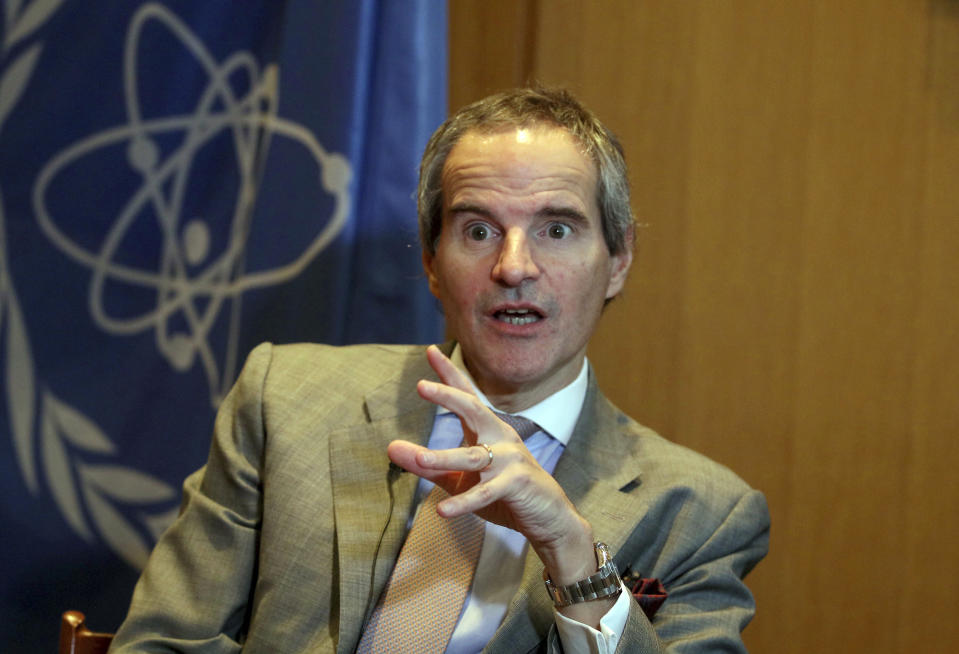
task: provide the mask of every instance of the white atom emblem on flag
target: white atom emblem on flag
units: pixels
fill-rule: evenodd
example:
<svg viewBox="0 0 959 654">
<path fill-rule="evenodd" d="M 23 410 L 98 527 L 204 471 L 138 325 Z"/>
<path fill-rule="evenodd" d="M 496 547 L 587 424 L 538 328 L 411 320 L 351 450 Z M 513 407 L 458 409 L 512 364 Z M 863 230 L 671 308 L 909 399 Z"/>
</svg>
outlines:
<svg viewBox="0 0 959 654">
<path fill-rule="evenodd" d="M 327 153 L 306 128 L 276 117 L 278 88 L 276 67 L 268 67 L 261 76 L 253 55 L 239 51 L 218 66 L 196 35 L 162 6 L 150 3 L 137 10 L 128 32 L 124 59 L 128 123 L 86 138 L 53 157 L 39 174 L 32 197 L 37 220 L 46 235 L 66 255 L 91 270 L 90 311 L 97 324 L 109 333 L 128 334 L 154 329 L 159 350 L 173 368 L 183 370 L 199 357 L 206 372 L 214 405 L 232 376 L 228 369 L 235 357 L 236 311 L 232 311 L 226 370 L 219 371 L 207 335 L 226 302 L 237 302 L 244 291 L 276 284 L 297 276 L 341 230 L 349 213 L 350 164 L 342 155 Z M 176 490 L 165 481 L 113 460 L 120 455 L 116 444 L 93 420 L 59 396 L 38 377 L 24 315 L 9 266 L 4 201 L 0 192 L 0 370 L 7 382 L 4 402 L 19 469 L 30 492 L 37 496 L 45 483 L 62 516 L 75 533 L 91 544 L 98 537 L 130 565 L 141 569 L 156 538 L 176 516 Z M 274 135 L 303 146 L 317 165 L 320 186 L 332 199 L 332 211 L 301 250 L 277 268 L 249 273 L 243 265 L 258 175 Z M 152 22 L 165 29 L 190 52 L 207 76 L 208 84 L 191 114 L 144 120 L 137 96 L 137 48 L 144 25 Z M 117 213 L 97 245 L 67 235 L 69 226 L 92 217 L 73 210 L 69 221 L 48 211 L 48 189 L 72 165 L 81 165 L 94 156 L 99 176 L 136 174 L 142 183 Z M 216 248 L 207 221 L 193 216 L 182 220 L 183 196 L 197 153 L 219 134 L 231 137 L 239 181 L 226 247 Z M 8 2 L 0 32 L 5 49 L 16 54 L 0 63 L 0 131 L 30 82 L 43 48 L 37 32 L 61 6 L 60 0 L 37 0 L 24 4 Z M 125 251 L 131 231 L 150 218 L 163 237 L 157 266 L 145 265 Z M 155 297 L 155 306 L 131 316 L 117 316 L 107 294 L 117 285 L 149 290 Z M 125 167 L 103 167 L 104 153 L 124 152 Z M 160 140 L 172 134 L 183 135 L 173 153 L 158 146 Z M 245 75 L 249 91 L 237 95 L 229 82 Z"/>
<path fill-rule="evenodd" d="M 145 5 L 131 20 L 124 56 L 125 96 L 128 122 L 83 139 L 53 157 L 38 175 L 33 198 L 37 220 L 46 235 L 62 252 L 91 270 L 89 306 L 94 323 L 109 333 L 130 335 L 153 329 L 158 350 L 174 369 L 184 371 L 199 359 L 208 377 L 213 405 L 217 404 L 232 376 L 232 370 L 221 371 L 207 335 L 227 302 L 236 300 L 245 291 L 277 284 L 297 276 L 341 230 L 349 213 L 350 164 L 342 155 L 327 153 L 307 129 L 277 116 L 278 78 L 276 66 L 268 66 L 261 75 L 253 55 L 238 51 L 219 65 L 190 28 L 159 4 Z M 318 166 L 319 184 L 334 200 L 333 214 L 317 225 L 316 236 L 284 264 L 265 271 L 244 272 L 244 262 L 257 185 L 271 140 L 278 135 L 304 145 Z M 68 236 L 64 223 L 48 209 L 48 190 L 68 167 L 116 146 L 125 146 L 125 161 L 117 174 L 135 173 L 143 183 L 127 199 L 95 248 Z M 145 27 L 153 20 L 168 29 L 201 66 L 208 80 L 192 114 L 145 119 L 139 96 L 139 43 Z M 238 183 L 230 230 L 224 248 L 213 249 L 210 229 L 205 219 L 181 215 L 196 155 L 214 139 L 226 135 L 233 140 Z M 157 265 L 146 268 L 124 256 L 131 230 L 143 228 L 143 220 L 153 220 L 162 237 Z M 111 313 L 108 292 L 119 285 L 149 290 L 157 298 L 150 308 L 131 316 Z M 182 137 L 175 149 L 164 153 L 157 140 L 174 134 Z M 247 79 L 249 90 L 239 98 L 230 80 Z M 231 312 L 230 347 L 234 349 L 239 312 Z M 236 356 L 229 352 L 226 366 L 231 366 Z"/>
</svg>

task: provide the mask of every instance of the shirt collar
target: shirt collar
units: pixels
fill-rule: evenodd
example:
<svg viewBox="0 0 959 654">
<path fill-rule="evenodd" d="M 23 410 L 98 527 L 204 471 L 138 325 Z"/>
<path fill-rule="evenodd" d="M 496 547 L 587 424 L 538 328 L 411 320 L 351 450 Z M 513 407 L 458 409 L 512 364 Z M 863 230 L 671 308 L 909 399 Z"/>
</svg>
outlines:
<svg viewBox="0 0 959 654">
<path fill-rule="evenodd" d="M 584 402 L 588 384 L 588 361 L 584 358 L 583 365 L 576 379 L 566 386 L 535 405 L 515 414 L 534 421 L 546 432 L 565 446 L 570 439 Z M 475 393 L 486 406 L 496 410 L 476 384 L 465 365 L 460 345 L 457 342 L 450 356 L 451 362 L 465 374 Z M 438 407 L 437 414 L 451 413 L 443 407 Z"/>
</svg>

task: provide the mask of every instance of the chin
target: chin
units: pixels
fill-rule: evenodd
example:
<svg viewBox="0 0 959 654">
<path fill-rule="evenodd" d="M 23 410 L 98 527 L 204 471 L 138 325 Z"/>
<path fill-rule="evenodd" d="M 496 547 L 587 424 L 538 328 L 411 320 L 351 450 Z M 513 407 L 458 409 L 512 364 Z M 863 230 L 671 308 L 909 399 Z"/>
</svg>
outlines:
<svg viewBox="0 0 959 654">
<path fill-rule="evenodd" d="M 520 389 L 546 382 L 557 370 L 548 366 L 544 356 L 537 353 L 511 353 L 507 351 L 490 358 L 483 358 L 484 367 L 488 371 L 487 380 L 503 388 Z"/>
</svg>

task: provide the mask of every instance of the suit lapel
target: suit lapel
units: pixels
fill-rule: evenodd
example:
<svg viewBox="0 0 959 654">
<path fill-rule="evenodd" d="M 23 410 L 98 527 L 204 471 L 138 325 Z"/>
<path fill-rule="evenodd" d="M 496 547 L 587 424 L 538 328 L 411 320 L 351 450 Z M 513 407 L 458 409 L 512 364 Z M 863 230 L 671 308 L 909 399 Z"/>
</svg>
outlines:
<svg viewBox="0 0 959 654">
<path fill-rule="evenodd" d="M 631 559 L 634 553 L 623 551 L 632 533 L 649 506 L 640 493 L 628 493 L 619 489 L 632 488 L 641 483 L 637 467 L 637 440 L 625 434 L 621 423 L 625 418 L 599 391 L 594 377 L 591 373 L 583 408 L 570 441 L 559 461 L 553 475 L 577 509 L 592 524 L 595 539 L 608 544 L 617 562 Z M 531 547 L 528 551 L 522 583 L 511 603 L 503 623 L 485 652 L 533 651 L 545 639 L 553 622 L 553 608 L 543 584 L 541 562 Z M 623 465 L 624 460 L 632 465 Z"/>
<path fill-rule="evenodd" d="M 336 527 L 339 597 L 338 652 L 353 652 L 367 615 L 385 585 L 406 534 L 406 525 L 415 491 L 417 476 L 406 473 L 392 472 L 385 448 L 394 438 L 426 443 L 431 430 L 435 408 L 418 397 L 415 391 L 416 379 L 433 378 L 424 356 L 420 362 L 403 370 L 400 376 L 383 384 L 364 398 L 364 406 L 368 421 L 331 432 L 329 441 L 330 469 Z M 391 485 L 393 496 L 393 508 L 390 512 Z"/>
<path fill-rule="evenodd" d="M 558 463 L 554 476 L 580 512 L 592 524 L 595 539 L 608 544 L 617 561 L 629 559 L 632 553 L 623 552 L 630 535 L 650 507 L 643 493 L 626 492 L 642 484 L 641 461 L 638 449 L 640 442 L 624 427 L 630 420 L 611 404 L 598 390 L 592 374 L 583 410 L 566 451 Z"/>
</svg>

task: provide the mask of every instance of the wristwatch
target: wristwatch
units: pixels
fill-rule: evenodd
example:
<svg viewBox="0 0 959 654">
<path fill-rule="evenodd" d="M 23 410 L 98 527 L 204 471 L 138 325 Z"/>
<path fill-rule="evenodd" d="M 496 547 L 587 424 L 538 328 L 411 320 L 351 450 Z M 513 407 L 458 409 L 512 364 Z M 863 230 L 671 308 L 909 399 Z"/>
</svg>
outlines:
<svg viewBox="0 0 959 654">
<path fill-rule="evenodd" d="M 595 541 L 594 545 L 597 559 L 598 572 L 586 578 L 564 586 L 556 586 L 550 579 L 546 570 L 542 571 L 547 591 L 553 600 L 555 607 L 560 608 L 573 604 L 605 598 L 618 596 L 622 588 L 619 572 L 605 543 Z"/>
</svg>

